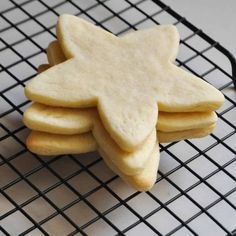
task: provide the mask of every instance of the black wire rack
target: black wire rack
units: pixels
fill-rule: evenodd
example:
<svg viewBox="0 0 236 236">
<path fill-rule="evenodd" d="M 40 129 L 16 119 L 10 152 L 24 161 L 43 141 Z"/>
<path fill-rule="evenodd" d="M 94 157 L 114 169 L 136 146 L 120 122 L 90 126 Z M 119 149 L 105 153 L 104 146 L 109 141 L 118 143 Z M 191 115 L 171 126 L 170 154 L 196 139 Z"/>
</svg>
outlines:
<svg viewBox="0 0 236 236">
<path fill-rule="evenodd" d="M 236 61 L 226 49 L 184 18 L 160 1 L 140 0 L 90 0 L 86 1 L 80 0 L 8 0 L 1 2 L 0 27 L 1 38 L 0 43 L 1 66 L 0 71 L 0 221 L 0 235 L 194 235 L 234 235 L 236 231 L 236 136 L 235 123 L 236 105 L 235 101 L 236 95 L 234 87 L 236 83 Z M 28 80 L 35 76 L 38 65 L 46 63 L 45 49 L 51 41 L 55 39 L 55 22 L 60 13 L 68 13 L 80 16 L 118 35 L 131 31 L 155 25 L 168 23 L 176 25 L 181 36 L 180 52 L 176 63 L 183 68 L 199 76 L 212 84 L 224 93 L 226 102 L 218 112 L 219 121 L 215 131 L 206 138 L 178 142 L 161 145 L 161 161 L 156 184 L 149 192 L 144 193 L 136 192 L 125 184 L 107 168 L 97 153 L 82 155 L 64 155 L 56 157 L 44 157 L 32 154 L 25 148 L 25 138 L 29 132 L 21 120 L 23 112 L 29 103 L 24 96 L 23 89 Z"/>
</svg>

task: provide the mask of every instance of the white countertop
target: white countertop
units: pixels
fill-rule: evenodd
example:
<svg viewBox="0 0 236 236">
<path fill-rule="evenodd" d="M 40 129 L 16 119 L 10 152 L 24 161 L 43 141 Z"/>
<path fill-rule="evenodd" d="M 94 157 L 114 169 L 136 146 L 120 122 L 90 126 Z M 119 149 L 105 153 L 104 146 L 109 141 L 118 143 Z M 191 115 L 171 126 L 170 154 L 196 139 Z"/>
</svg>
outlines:
<svg viewBox="0 0 236 236">
<path fill-rule="evenodd" d="M 170 6 L 181 15 L 185 17 L 192 23 L 197 27 L 201 29 L 215 40 L 219 42 L 232 53 L 236 56 L 236 0 L 196 0 L 163 0 L 164 3 Z"/>
</svg>

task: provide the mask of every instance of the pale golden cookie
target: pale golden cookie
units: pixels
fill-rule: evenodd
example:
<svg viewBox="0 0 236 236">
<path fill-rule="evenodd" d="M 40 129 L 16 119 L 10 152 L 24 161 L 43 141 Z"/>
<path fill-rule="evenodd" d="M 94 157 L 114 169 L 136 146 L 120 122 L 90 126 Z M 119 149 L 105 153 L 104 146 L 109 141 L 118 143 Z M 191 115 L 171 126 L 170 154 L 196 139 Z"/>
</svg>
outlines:
<svg viewBox="0 0 236 236">
<path fill-rule="evenodd" d="M 186 130 L 204 128 L 214 124 L 217 122 L 217 116 L 215 112 L 181 112 L 177 113 L 159 112 L 159 115 L 157 125 L 157 130 L 159 130 L 165 132 L 183 131 Z"/>
<path fill-rule="evenodd" d="M 32 131 L 28 138 L 27 147 L 33 152 L 38 154 L 47 155 L 55 155 L 76 153 L 78 154 L 82 152 L 80 151 L 84 144 L 81 144 L 80 139 L 81 135 L 84 141 L 86 136 L 86 145 L 85 145 L 88 151 L 94 151 L 95 147 L 94 143 L 96 142 L 92 134 L 87 132 L 85 137 L 85 134 L 65 135 L 46 133 L 47 132 Z M 196 138 L 203 137 L 210 134 L 216 125 L 212 125 L 205 128 L 174 132 L 163 132 L 159 131 L 157 134 L 159 143 L 179 141 L 185 139 L 191 139 Z M 65 149 L 61 150 L 57 147 L 62 147 Z M 56 136 L 56 141 L 53 140 Z M 47 148 L 45 152 L 45 147 Z M 90 147 L 91 149 L 87 148 Z"/>
<path fill-rule="evenodd" d="M 118 175 L 127 183 L 135 189 L 139 191 L 147 191 L 152 188 L 155 183 L 160 159 L 159 152 L 159 146 L 160 145 L 156 144 L 143 171 L 136 175 L 132 176 L 128 176 L 123 174 L 110 160 L 102 150 L 98 151 L 107 165 L 110 169 Z"/>
<path fill-rule="evenodd" d="M 63 143 L 63 138 L 60 138 L 60 136 L 52 134 L 48 135 L 42 132 L 30 132 L 32 133 L 28 136 L 27 143 L 29 150 L 40 155 L 51 155 L 74 154 L 82 153 L 90 151 L 94 151 L 98 148 L 93 137 L 91 134 L 82 134 L 76 137 L 76 142 L 74 142 L 74 136 L 68 137 L 67 141 Z M 139 191 L 147 191 L 152 187 L 155 182 L 159 163 L 159 148 L 156 144 L 143 171 L 136 175 L 130 176 L 123 174 L 105 154 L 101 149 L 99 152 L 108 166 L 126 182 L 134 188 Z M 70 145 L 67 144 L 70 143 Z"/>
<path fill-rule="evenodd" d="M 32 152 L 41 155 L 47 155 L 45 156 L 68 154 L 72 154 L 85 153 L 97 150 L 97 144 L 94 138 L 91 133 L 86 133 L 75 136 L 71 135 L 66 136 L 42 132 L 36 131 L 32 131 L 27 138 L 26 143 L 28 149 Z"/>
<path fill-rule="evenodd" d="M 78 134 L 86 132 L 91 131 L 93 124 L 93 118 L 96 114 L 96 110 L 87 108 L 83 109 L 63 108 L 57 107 L 53 107 L 37 103 L 33 103 L 26 109 L 23 115 L 23 121 L 26 126 L 31 129 L 41 131 L 58 134 Z"/>
<path fill-rule="evenodd" d="M 166 132 L 180 131 L 185 130 L 192 129 L 203 128 L 215 123 L 217 119 L 215 112 L 175 112 L 177 113 L 171 112 L 163 112 L 159 111 L 158 119 L 157 124 L 157 129 Z M 66 60 L 64 55 L 58 42 L 59 41 L 55 41 L 49 44 L 47 52 L 51 52 L 47 54 L 49 61 L 54 62 L 53 66 Z M 53 128 L 48 125 L 50 124 L 45 121 L 45 129 L 36 129 L 34 125 L 32 129 L 41 131 L 50 132 L 62 134 L 66 133 L 67 128 L 65 124 L 64 129 L 66 130 L 63 132 L 59 132 L 56 127 Z M 77 117 L 76 123 L 74 128 L 75 132 L 77 129 L 76 124 L 81 128 L 81 124 L 79 118 L 80 114 L 76 109 L 71 109 L 71 115 L 74 115 L 70 118 L 73 120 L 73 117 Z M 62 108 L 60 110 L 56 109 L 53 111 L 53 107 L 51 113 L 57 113 L 59 117 L 63 118 L 63 114 L 59 114 L 56 112 L 64 112 L 69 116 L 69 113 L 67 109 L 71 108 L 65 108 L 65 112 Z M 41 110 L 40 108 L 37 115 L 38 119 L 44 114 L 40 114 Z M 55 119 L 53 122 L 54 126 L 59 123 Z M 82 123 L 83 125 L 83 114 L 81 114 Z M 173 60 L 176 58 L 173 54 Z M 35 108 L 33 112 L 37 113 Z M 89 119 L 88 115 L 85 119 Z M 69 132 L 68 134 L 74 134 Z M 68 116 L 67 118 L 69 120 L 70 120 Z"/>
<path fill-rule="evenodd" d="M 67 108 L 53 107 L 37 103 L 33 103 L 25 111 L 23 116 L 23 120 L 26 126 L 31 129 L 41 131 L 52 133 L 63 134 L 78 134 L 86 132 L 91 131 L 93 124 L 93 118 L 97 110 L 85 108 L 83 109 Z M 157 130 L 165 132 L 170 132 L 201 128 L 207 127 L 217 122 L 217 118 L 215 112 L 200 112 L 178 113 L 172 113 L 160 112 L 157 124 Z"/>
<path fill-rule="evenodd" d="M 158 131 L 158 138 L 160 141 L 161 142 L 165 143 L 178 141 L 186 139 L 199 138 L 204 137 L 210 134 L 214 130 L 215 126 L 215 124 L 210 125 L 210 126 L 202 128 L 194 129 L 182 131 L 168 132 L 164 132 Z"/>
<path fill-rule="evenodd" d="M 135 151 L 131 152 L 127 152 L 122 150 L 111 137 L 107 131 L 104 128 L 101 121 L 98 117 L 93 120 L 94 125 L 92 129 L 93 135 L 99 146 L 99 147 L 103 149 L 107 156 L 109 156 L 111 161 L 113 161 L 116 166 L 124 173 L 127 175 L 133 175 L 141 172 L 145 166 L 146 162 L 147 162 L 151 152 L 153 149 L 157 139 L 156 134 L 156 129 L 153 130 L 144 143 L 139 146 Z"/>
<path fill-rule="evenodd" d="M 65 55 L 73 58 L 47 70 L 28 83 L 25 92 L 29 99 L 49 105 L 80 108 L 84 107 L 97 106 L 104 125 L 112 137 L 121 148 L 128 151 L 135 150 L 150 134 L 156 125 L 157 121 L 157 100 L 160 110 L 170 112 L 203 111 L 209 111 L 217 109 L 224 102 L 224 97 L 217 89 L 200 79 L 176 66 L 171 62 L 176 54 L 179 37 L 176 28 L 172 26 L 159 26 L 138 32 L 136 38 L 135 33 L 119 38 L 79 18 L 68 15 L 61 15 L 57 25 L 58 39 Z M 138 35 L 141 34 L 139 41 Z"/>
<path fill-rule="evenodd" d="M 96 141 L 100 147 L 104 147 L 103 151 L 110 160 L 119 168 L 121 172 L 127 175 L 135 175 L 139 173 L 144 169 L 150 155 L 155 145 L 156 141 L 156 134 L 155 129 L 151 135 L 145 143 L 145 145 L 141 145 L 141 147 L 134 152 L 126 152 L 120 149 L 116 144 L 109 136 L 103 127 L 99 125 L 95 125 L 93 130 L 93 134 L 89 133 L 74 135 L 62 135 L 36 131 L 32 131 L 28 138 L 26 143 L 29 150 L 35 153 L 43 155 L 56 155 L 63 154 L 80 153 L 92 151 L 98 146 L 95 145 Z M 97 135 L 103 136 L 97 140 Z"/>
</svg>

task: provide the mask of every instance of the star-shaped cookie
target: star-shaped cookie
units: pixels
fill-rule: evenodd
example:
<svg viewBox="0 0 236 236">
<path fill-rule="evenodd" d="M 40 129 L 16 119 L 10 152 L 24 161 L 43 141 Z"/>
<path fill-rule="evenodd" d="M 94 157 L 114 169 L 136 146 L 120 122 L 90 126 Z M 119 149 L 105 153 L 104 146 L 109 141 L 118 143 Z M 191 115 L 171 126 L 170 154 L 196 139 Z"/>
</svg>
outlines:
<svg viewBox="0 0 236 236">
<path fill-rule="evenodd" d="M 119 38 L 79 18 L 68 15 L 61 15 L 57 25 L 57 34 L 65 56 L 70 59 L 47 70 L 33 79 L 26 87 L 25 91 L 28 98 L 34 101 L 50 105 L 68 107 L 92 107 L 96 106 L 105 127 L 119 146 L 126 151 L 131 151 L 141 145 L 155 128 L 157 122 L 158 106 L 161 111 L 175 112 L 206 111 L 216 110 L 224 101 L 224 97 L 217 89 L 195 76 L 181 69 L 172 63 L 178 51 L 179 36 L 175 27 L 170 25 L 160 26 L 126 35 L 125 37 Z"/>
</svg>

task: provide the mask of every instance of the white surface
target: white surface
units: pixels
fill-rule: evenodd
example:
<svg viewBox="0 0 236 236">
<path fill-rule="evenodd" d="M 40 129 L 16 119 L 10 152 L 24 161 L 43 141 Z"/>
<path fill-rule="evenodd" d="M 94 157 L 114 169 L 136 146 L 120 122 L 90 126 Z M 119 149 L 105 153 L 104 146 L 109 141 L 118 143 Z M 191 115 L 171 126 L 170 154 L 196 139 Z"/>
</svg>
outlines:
<svg viewBox="0 0 236 236">
<path fill-rule="evenodd" d="M 214 39 L 219 42 L 236 56 L 236 0 L 174 0 L 162 0 L 165 4 L 169 5 L 180 14 L 185 17 L 196 26 L 200 28 Z"/>
</svg>

